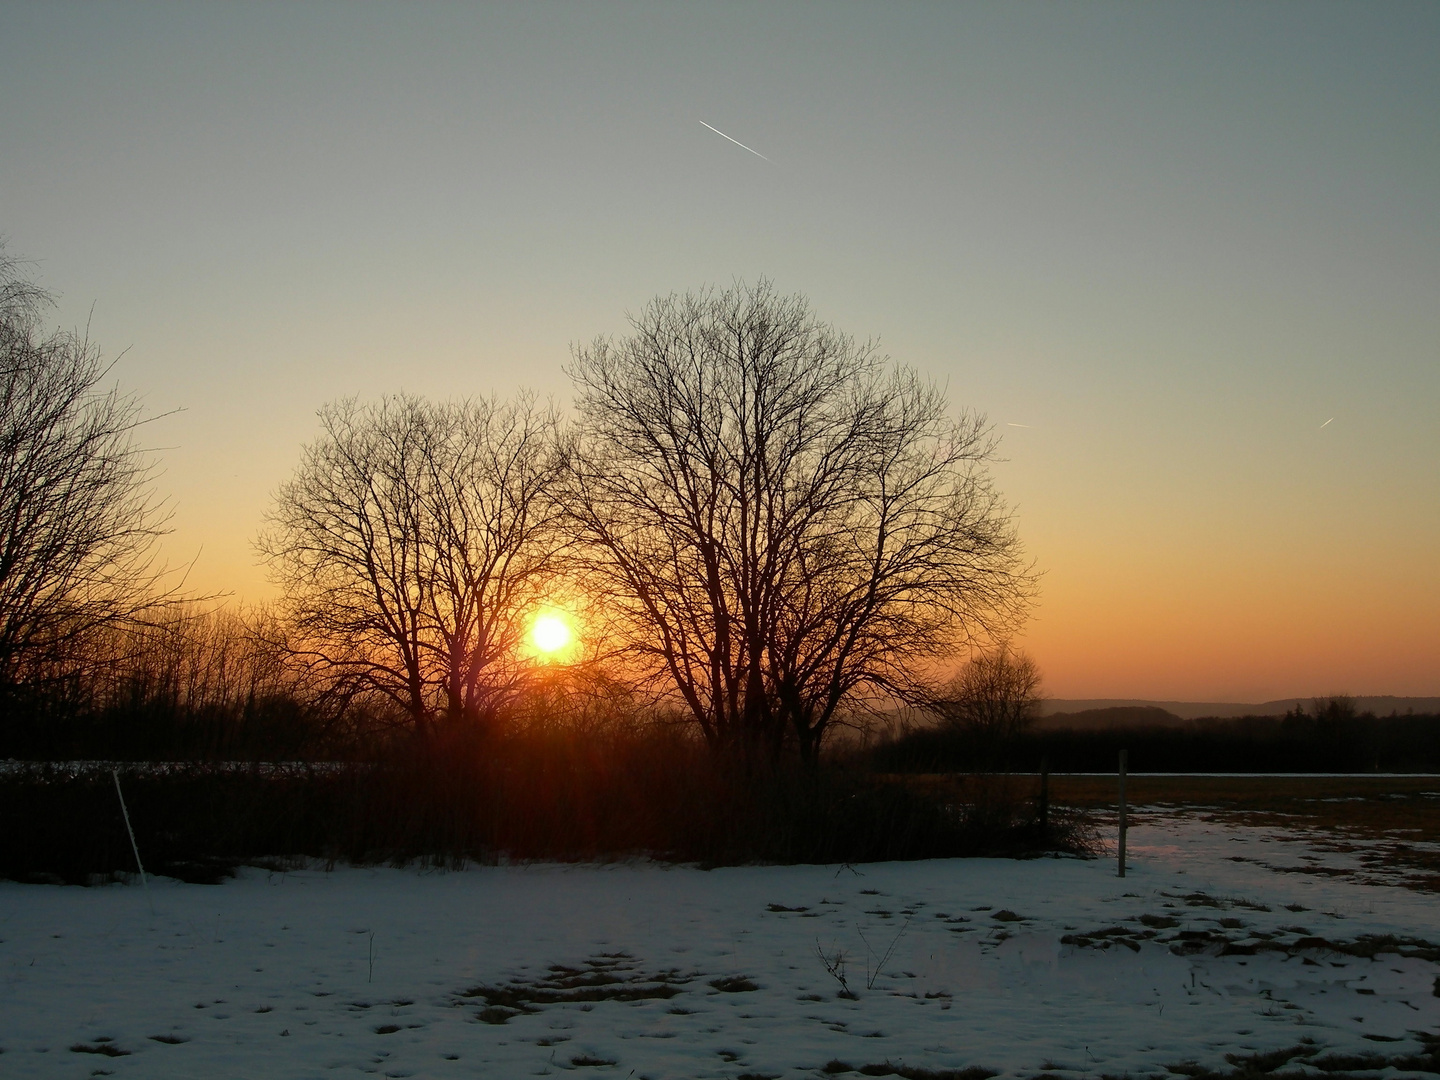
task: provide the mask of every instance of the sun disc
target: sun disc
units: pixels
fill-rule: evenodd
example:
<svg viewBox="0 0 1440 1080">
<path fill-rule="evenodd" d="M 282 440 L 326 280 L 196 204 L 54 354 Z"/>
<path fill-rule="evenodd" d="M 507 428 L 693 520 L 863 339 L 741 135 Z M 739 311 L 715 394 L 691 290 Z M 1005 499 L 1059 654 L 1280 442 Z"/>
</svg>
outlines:
<svg viewBox="0 0 1440 1080">
<path fill-rule="evenodd" d="M 547 653 L 558 651 L 570 643 L 572 636 L 571 629 L 563 617 L 553 613 L 542 615 L 536 619 L 531 632 L 531 640 L 537 650 Z"/>
</svg>

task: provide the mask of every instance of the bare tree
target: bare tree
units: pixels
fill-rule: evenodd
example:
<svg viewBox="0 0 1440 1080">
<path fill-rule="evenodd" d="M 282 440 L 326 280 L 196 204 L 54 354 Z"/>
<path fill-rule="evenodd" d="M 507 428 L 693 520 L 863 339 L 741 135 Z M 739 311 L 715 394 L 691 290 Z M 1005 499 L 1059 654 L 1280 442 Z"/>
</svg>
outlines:
<svg viewBox="0 0 1440 1080">
<path fill-rule="evenodd" d="M 215 608 L 193 604 L 176 604 L 141 626 L 97 644 L 99 649 L 109 648 L 108 661 L 94 679 L 93 702 L 99 708 L 135 700 L 162 700 L 194 715 L 270 698 L 306 696 L 301 668 L 283 646 L 284 632 L 266 608 Z"/>
<path fill-rule="evenodd" d="M 966 642 L 1012 626 L 1021 616 L 1031 585 L 1008 512 L 987 476 L 995 440 L 980 416 L 950 417 L 942 392 L 814 317 L 803 298 L 779 296 L 765 283 L 657 299 L 632 320 L 633 334 L 576 350 L 571 370 L 583 431 L 572 453 L 568 505 L 587 544 L 587 583 L 604 592 L 616 634 L 648 671 L 677 694 L 712 746 L 778 754 L 788 740 L 810 761 L 842 709 L 879 696 L 913 696 L 925 667 Z"/>
<path fill-rule="evenodd" d="M 351 399 L 321 409 L 322 436 L 305 448 L 296 475 L 281 487 L 258 546 L 284 593 L 284 603 L 309 656 L 351 688 L 378 692 L 398 707 L 422 734 L 435 717 L 488 721 L 523 688 L 530 669 L 521 647 L 526 621 L 551 594 L 561 540 L 553 488 L 560 473 L 556 414 L 525 395 L 512 404 L 489 399 L 437 404 L 405 394 L 365 406 Z"/>
<path fill-rule="evenodd" d="M 344 712 L 323 694 L 285 646 L 285 629 L 266 608 L 215 608 L 198 604 L 168 605 L 140 625 L 101 635 L 86 651 L 98 660 L 84 684 L 83 699 L 90 711 L 90 724 L 80 734 L 79 751 L 106 756 L 148 755 L 221 757 L 286 756 L 343 746 L 353 721 L 365 721 L 363 711 Z"/>
<path fill-rule="evenodd" d="M 97 630 L 130 622 L 152 610 L 168 596 L 153 554 L 167 516 L 149 488 L 150 464 L 135 435 L 143 420 L 136 398 L 102 386 L 109 369 L 94 344 L 74 333 L 43 333 L 39 327 L 49 297 L 25 277 L 18 262 L 0 253 L 0 691 L 63 675 L 82 659 L 85 644 Z"/>
<path fill-rule="evenodd" d="M 961 669 L 931 705 L 943 721 L 965 733 L 972 741 L 982 768 L 993 768 L 1009 744 L 1036 719 L 1042 699 L 1040 670 L 1029 656 L 1002 646 L 975 654 Z"/>
</svg>

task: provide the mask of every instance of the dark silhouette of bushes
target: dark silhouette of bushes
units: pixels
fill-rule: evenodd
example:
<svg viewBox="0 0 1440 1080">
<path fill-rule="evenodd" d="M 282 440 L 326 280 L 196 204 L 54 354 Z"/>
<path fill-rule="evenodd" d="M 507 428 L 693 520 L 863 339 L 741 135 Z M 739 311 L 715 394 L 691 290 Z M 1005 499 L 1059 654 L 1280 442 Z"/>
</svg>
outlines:
<svg viewBox="0 0 1440 1080">
<path fill-rule="evenodd" d="M 1128 750 L 1130 770 L 1141 772 L 1440 772 L 1440 717 L 1432 715 L 1355 715 L 1340 707 L 1322 706 L 1310 714 L 1298 710 L 1284 717 L 1249 717 L 1192 721 L 1182 726 L 1034 731 L 1015 736 L 1006 750 L 1006 766 L 1017 771 L 1037 771 L 1044 760 L 1056 772 L 1114 772 L 1119 749 Z M 980 768 L 985 762 L 962 733 L 941 729 L 915 730 L 872 751 L 871 766 L 881 772 L 964 772 Z"/>
<path fill-rule="evenodd" d="M 1081 832 L 1062 823 L 1041 836 L 1027 800 L 967 802 L 831 766 L 743 768 L 718 760 L 697 743 L 660 732 L 640 736 L 576 738 L 557 733 L 484 740 L 484 745 L 411 745 L 383 763 L 132 766 L 120 773 L 142 857 L 151 872 L 210 881 L 240 862 L 301 857 L 360 863 L 454 865 L 466 860 L 602 860 L 640 855 L 711 865 L 757 862 L 832 863 L 1085 849 Z M 13 879 L 79 881 L 134 871 L 134 864 L 109 769 L 36 764 L 14 767 L 0 778 L 0 811 L 8 825 L 0 839 L 0 873 Z"/>
<path fill-rule="evenodd" d="M 124 761 L 283 761 L 350 756 L 356 746 L 337 725 L 334 711 L 292 695 L 272 694 L 193 706 L 166 694 L 137 693 L 99 705 L 50 695 L 13 695 L 0 712 L 8 713 L 0 727 L 0 757 L 37 761 L 91 760 Z"/>
<path fill-rule="evenodd" d="M 370 702 L 334 694 L 332 685 L 313 677 L 284 641 L 284 629 L 263 610 L 206 610 L 196 605 L 173 605 L 147 624 L 91 635 L 85 655 L 72 656 L 73 668 L 38 683 L 0 685 L 0 757 L 31 760 L 192 761 L 274 761 L 355 756 L 387 725 Z"/>
</svg>

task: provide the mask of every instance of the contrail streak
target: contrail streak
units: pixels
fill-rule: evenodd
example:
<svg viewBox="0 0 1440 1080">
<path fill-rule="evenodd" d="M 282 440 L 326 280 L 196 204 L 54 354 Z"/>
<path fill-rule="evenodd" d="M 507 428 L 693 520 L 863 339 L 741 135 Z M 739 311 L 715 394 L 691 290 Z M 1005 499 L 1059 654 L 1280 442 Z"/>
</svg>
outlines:
<svg viewBox="0 0 1440 1080">
<path fill-rule="evenodd" d="M 1007 426 L 1010 426 L 1024 428 L 1031 428 L 1031 425 L 1013 422 L 1007 422 Z"/>
<path fill-rule="evenodd" d="M 1329 418 L 1319 427 L 1323 428 L 1333 421 L 1334 417 Z"/>
<path fill-rule="evenodd" d="M 700 123 L 708 129 L 720 135 L 740 147 L 768 162 L 770 159 L 742 143 L 734 139 L 705 122 L 701 119 Z"/>
</svg>

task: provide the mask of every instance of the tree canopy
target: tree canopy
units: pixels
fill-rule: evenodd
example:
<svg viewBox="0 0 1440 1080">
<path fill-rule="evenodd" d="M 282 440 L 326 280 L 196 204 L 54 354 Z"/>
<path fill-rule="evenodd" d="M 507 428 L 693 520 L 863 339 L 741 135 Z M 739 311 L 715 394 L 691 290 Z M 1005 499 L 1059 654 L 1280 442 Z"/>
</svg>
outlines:
<svg viewBox="0 0 1440 1080">
<path fill-rule="evenodd" d="M 789 742 L 810 760 L 843 709 L 869 699 L 913 696 L 932 665 L 969 642 L 1009 630 L 1021 618 L 1033 583 L 1010 516 L 988 473 L 997 442 L 983 416 L 951 415 L 942 391 L 814 316 L 803 297 L 779 295 L 765 283 L 658 298 L 632 319 L 632 333 L 575 350 L 571 369 L 581 427 L 571 451 L 567 506 L 583 543 L 585 579 L 612 613 L 611 631 L 660 683 L 670 688 L 712 745 L 777 754 Z"/>
<path fill-rule="evenodd" d="M 522 648 L 526 620 L 548 596 L 556 578 L 556 554 L 563 543 L 554 486 L 560 474 L 556 414 L 526 396 L 510 403 L 488 398 L 438 404 L 403 394 L 366 406 L 352 399 L 325 406 L 320 412 L 322 435 L 304 449 L 296 474 L 281 487 L 258 545 L 282 591 L 299 647 L 348 691 L 380 693 L 422 732 L 436 716 L 486 722 L 522 689 L 531 670 Z"/>
<path fill-rule="evenodd" d="M 0 691 L 9 692 L 22 683 L 33 687 L 64 675 L 83 660 L 83 645 L 96 631 L 133 621 L 163 602 L 168 596 L 154 558 L 155 542 L 165 529 L 165 512 L 150 490 L 150 463 L 135 434 L 143 418 L 136 398 L 103 384 L 109 371 L 96 346 L 77 333 L 41 331 L 41 322 L 50 298 L 26 277 L 19 262 L 0 253 Z"/>
</svg>

